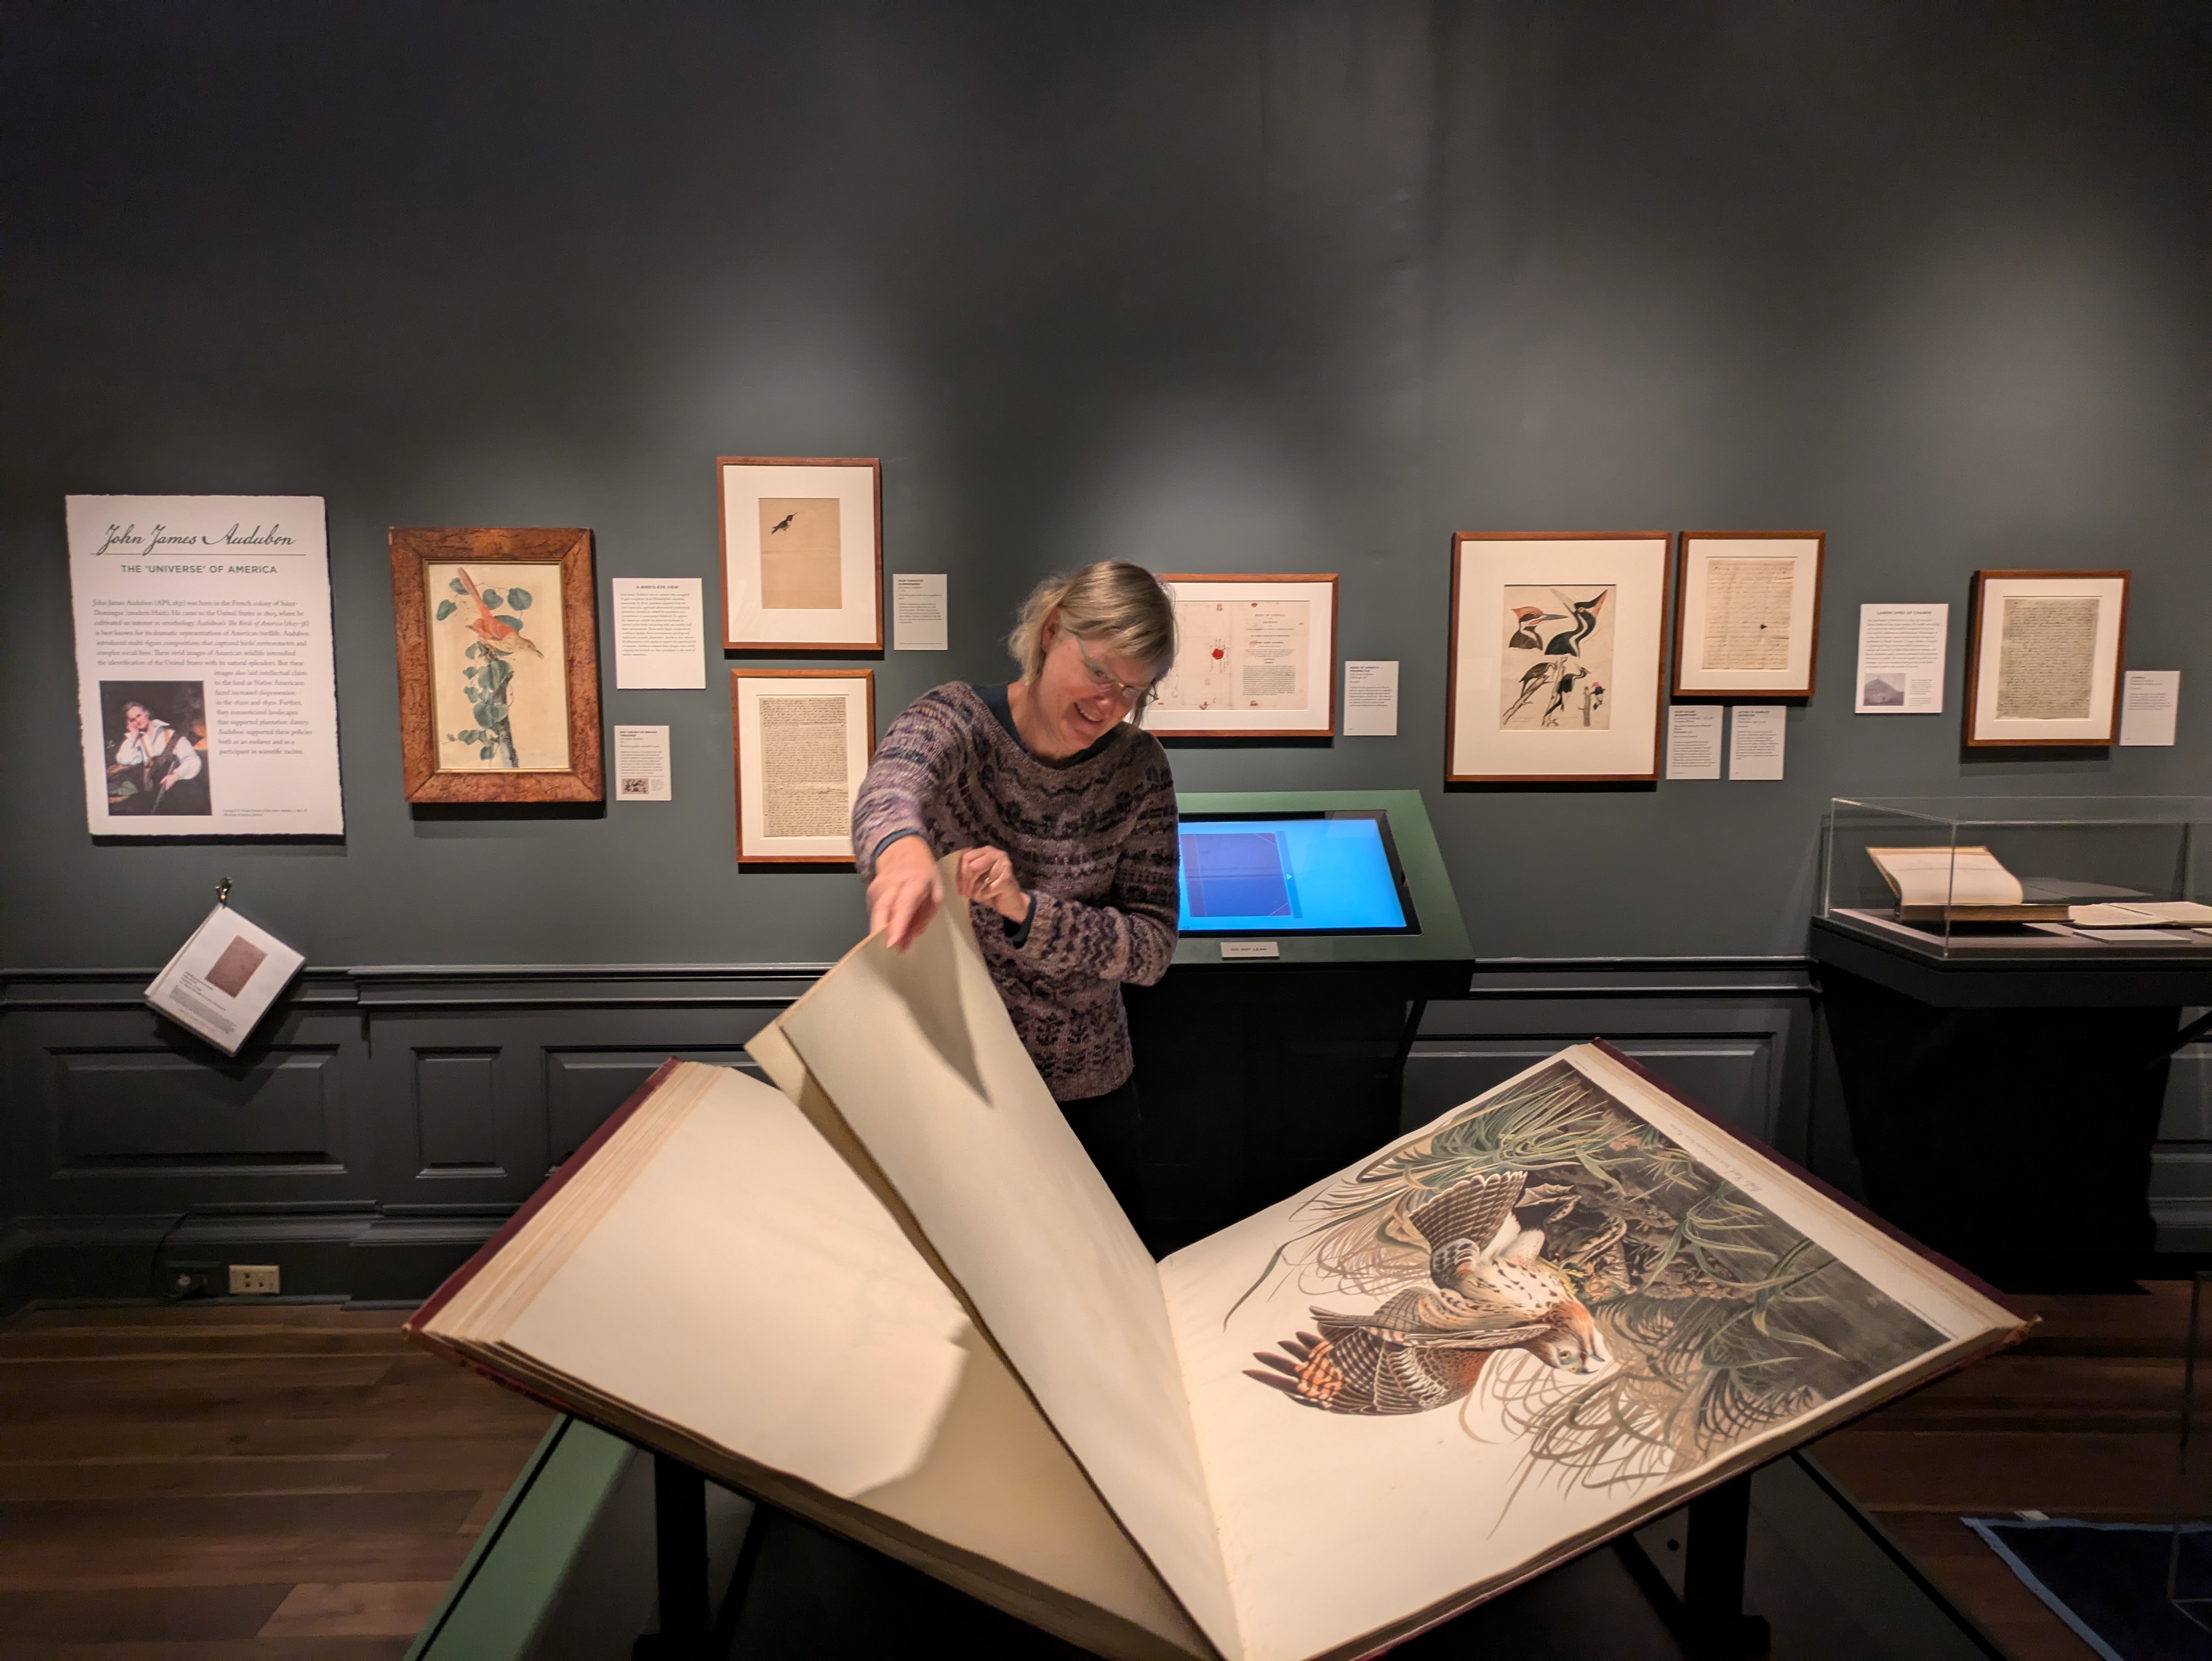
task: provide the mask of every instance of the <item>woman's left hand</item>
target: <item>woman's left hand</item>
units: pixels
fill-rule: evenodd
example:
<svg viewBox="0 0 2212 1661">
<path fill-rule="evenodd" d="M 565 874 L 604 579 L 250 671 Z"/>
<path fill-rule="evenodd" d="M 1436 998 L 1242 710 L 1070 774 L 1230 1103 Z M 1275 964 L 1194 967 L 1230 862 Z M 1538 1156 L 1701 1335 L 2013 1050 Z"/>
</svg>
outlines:
<svg viewBox="0 0 2212 1661">
<path fill-rule="evenodd" d="M 1028 913 L 1030 901 L 1016 878 L 1010 857 L 1002 850 L 989 847 L 963 850 L 958 858 L 957 891 L 969 901 L 987 904 L 1012 922 L 1019 922 Z"/>
</svg>

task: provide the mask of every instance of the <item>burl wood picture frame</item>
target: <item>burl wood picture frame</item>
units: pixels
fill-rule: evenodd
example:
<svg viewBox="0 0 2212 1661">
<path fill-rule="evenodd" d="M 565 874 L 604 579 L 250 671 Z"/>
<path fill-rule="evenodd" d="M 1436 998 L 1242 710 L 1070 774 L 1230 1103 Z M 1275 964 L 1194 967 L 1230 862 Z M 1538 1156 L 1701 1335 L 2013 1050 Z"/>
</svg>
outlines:
<svg viewBox="0 0 2212 1661">
<path fill-rule="evenodd" d="M 868 669 L 776 669 L 736 667 L 731 671 L 732 756 L 738 862 L 742 865 L 849 866 L 855 861 L 849 829 L 854 804 L 875 748 L 874 672 Z"/>
<path fill-rule="evenodd" d="M 723 456 L 716 461 L 723 644 L 725 651 L 776 653 L 876 653 L 884 649 L 881 467 L 872 458 L 775 458 Z"/>
<path fill-rule="evenodd" d="M 1445 777 L 1448 784 L 1519 784 L 1656 782 L 1659 772 L 1671 533 L 1640 532 L 1581 533 L 1458 533 L 1453 539 Z"/>
<path fill-rule="evenodd" d="M 2118 739 L 2130 572 L 2125 570 L 1977 570 L 1972 578 L 1963 739 L 1967 747 L 2110 746 Z"/>
<path fill-rule="evenodd" d="M 1173 597 L 1178 630 L 1178 658 L 1138 719 L 1147 730 L 1163 737 L 1254 739 L 1330 738 L 1334 730 L 1339 591 L 1337 574 L 1259 575 L 1164 574 L 1158 579 Z M 1260 684 L 1270 689 L 1248 697 Z"/>
<path fill-rule="evenodd" d="M 540 803 L 605 800 L 592 532 L 580 528 L 392 527 L 390 532 L 405 794 L 410 803 Z"/>
<path fill-rule="evenodd" d="M 1674 582 L 1672 693 L 1675 698 L 1806 699 L 1814 694 L 1816 676 L 1825 532 L 1815 531 L 1690 531 L 1680 532 Z"/>
</svg>

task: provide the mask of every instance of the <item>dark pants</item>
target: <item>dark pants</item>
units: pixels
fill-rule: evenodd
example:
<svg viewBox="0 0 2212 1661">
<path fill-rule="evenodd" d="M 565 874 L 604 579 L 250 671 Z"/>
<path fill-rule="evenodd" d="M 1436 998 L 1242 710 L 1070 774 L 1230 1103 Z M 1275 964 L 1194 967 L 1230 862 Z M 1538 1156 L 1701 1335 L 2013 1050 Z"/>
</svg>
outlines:
<svg viewBox="0 0 2212 1661">
<path fill-rule="evenodd" d="M 1113 1091 L 1098 1096 L 1059 1103 L 1061 1110 L 1109 1187 L 1140 1235 L 1145 1233 L 1148 1220 L 1146 1209 L 1141 1105 L 1134 1078 Z"/>
</svg>

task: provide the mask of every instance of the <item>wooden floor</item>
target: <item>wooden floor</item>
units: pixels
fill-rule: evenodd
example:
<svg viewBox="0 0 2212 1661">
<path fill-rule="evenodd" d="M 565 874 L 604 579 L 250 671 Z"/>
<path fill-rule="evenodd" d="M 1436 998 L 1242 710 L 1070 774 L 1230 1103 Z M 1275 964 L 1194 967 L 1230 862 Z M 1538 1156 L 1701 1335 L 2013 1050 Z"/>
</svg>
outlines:
<svg viewBox="0 0 2212 1661">
<path fill-rule="evenodd" d="M 1813 1455 L 1942 1587 L 2018 1661 L 2094 1661 L 2094 1652 L 2051 1614 L 1959 1519 L 1965 1516 L 1998 1517 L 2025 1510 L 2100 1522 L 2212 1518 L 2212 1419 L 2200 1419 L 2189 1477 L 2179 1475 L 2178 1431 L 2189 1303 L 2187 1282 L 2150 1282 L 2146 1295 L 2022 1298 L 2044 1317 L 2026 1343 L 1881 1411 L 1815 1445 Z M 2199 1413 L 2212 1402 L 2212 1380 L 2199 1368 Z M 2212 1342 L 2212 1307 L 2207 1307 L 2207 1342 Z"/>
<path fill-rule="evenodd" d="M 31 1313 L 0 1328 L 0 1661 L 68 1657 L 340 1661 L 400 1657 L 547 1425 L 546 1412 L 406 1345 L 395 1312 L 229 1305 Z M 2091 1654 L 1958 1519 L 2027 1510 L 2104 1520 L 2212 1516 L 2212 1424 L 2207 1425 L 2190 1480 L 2177 1477 L 2176 1433 L 2188 1287 L 2160 1282 L 2145 1296 L 2033 1299 L 2045 1320 L 2027 1343 L 1824 1440 L 1814 1455 L 1939 1584 L 2021 1661 L 2090 1661 Z"/>
<path fill-rule="evenodd" d="M 88 1656 L 228 1661 L 365 1661 L 400 1658 L 550 1421 L 547 1412 L 408 1345 L 396 1330 L 404 1314 L 313 1305 L 219 1305 L 31 1312 L 0 1328 L 0 1661 Z"/>
</svg>

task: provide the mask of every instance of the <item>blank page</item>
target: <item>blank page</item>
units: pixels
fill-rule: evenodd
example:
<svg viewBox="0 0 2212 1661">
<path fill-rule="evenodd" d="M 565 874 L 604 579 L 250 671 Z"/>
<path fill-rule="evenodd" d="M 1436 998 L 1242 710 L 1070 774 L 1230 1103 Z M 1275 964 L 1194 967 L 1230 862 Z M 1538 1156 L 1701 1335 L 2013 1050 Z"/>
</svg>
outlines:
<svg viewBox="0 0 2212 1661">
<path fill-rule="evenodd" d="M 1022 1046 L 974 942 L 964 903 L 951 898 L 908 952 L 893 953 L 878 935 L 858 947 L 781 1019 L 781 1031 L 908 1208 L 985 1326 L 1096 1487 L 1207 1637 L 1227 1655 L 1240 1650 L 1219 1546 L 1156 1267 L 1082 1148 Z"/>
</svg>

